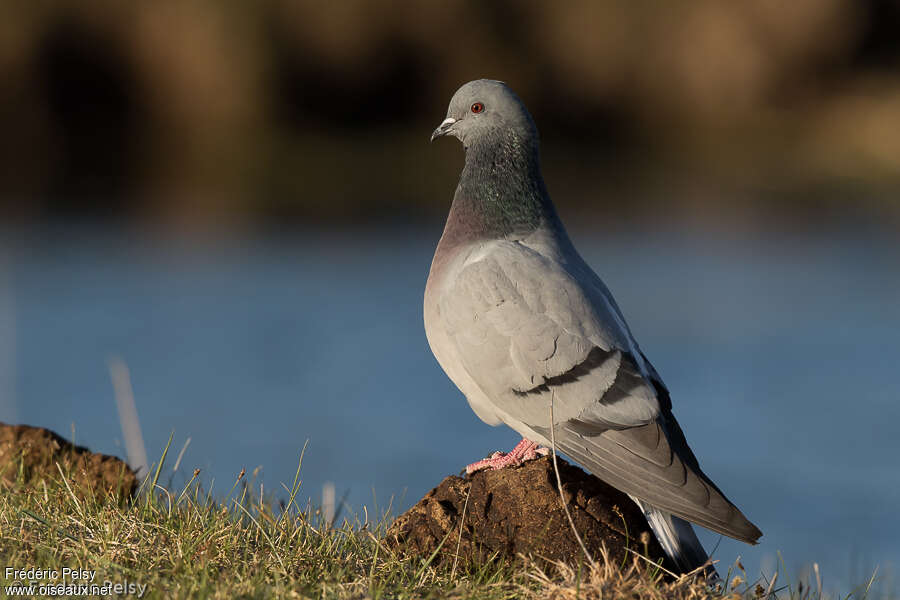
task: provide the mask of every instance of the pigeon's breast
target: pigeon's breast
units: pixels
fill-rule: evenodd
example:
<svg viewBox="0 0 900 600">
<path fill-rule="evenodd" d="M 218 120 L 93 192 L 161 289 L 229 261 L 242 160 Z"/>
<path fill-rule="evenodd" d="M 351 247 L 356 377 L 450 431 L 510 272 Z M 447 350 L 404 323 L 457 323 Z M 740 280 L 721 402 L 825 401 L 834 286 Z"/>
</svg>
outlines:
<svg viewBox="0 0 900 600">
<path fill-rule="evenodd" d="M 475 243 L 456 248 L 454 252 L 446 252 L 447 248 L 439 244 L 434 257 L 426 286 L 424 298 L 424 322 L 427 340 L 434 356 L 447 375 L 466 397 L 471 408 L 481 420 L 490 425 L 498 425 L 503 421 L 497 412 L 496 406 L 470 376 L 464 367 L 455 344 L 448 334 L 440 309 L 440 298 L 447 286 L 451 285 L 473 252 L 477 252 L 482 244 Z"/>
</svg>

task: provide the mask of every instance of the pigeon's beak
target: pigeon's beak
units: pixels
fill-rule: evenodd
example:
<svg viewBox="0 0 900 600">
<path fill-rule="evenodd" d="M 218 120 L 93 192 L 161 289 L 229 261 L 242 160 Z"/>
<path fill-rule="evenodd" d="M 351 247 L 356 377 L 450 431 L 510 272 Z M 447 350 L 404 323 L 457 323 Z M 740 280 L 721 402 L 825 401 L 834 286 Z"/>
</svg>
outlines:
<svg viewBox="0 0 900 600">
<path fill-rule="evenodd" d="M 449 132 L 452 127 L 457 121 L 457 120 L 451 117 L 448 117 L 435 129 L 431 136 L 430 141 L 434 141 L 435 138 L 445 135 Z"/>
</svg>

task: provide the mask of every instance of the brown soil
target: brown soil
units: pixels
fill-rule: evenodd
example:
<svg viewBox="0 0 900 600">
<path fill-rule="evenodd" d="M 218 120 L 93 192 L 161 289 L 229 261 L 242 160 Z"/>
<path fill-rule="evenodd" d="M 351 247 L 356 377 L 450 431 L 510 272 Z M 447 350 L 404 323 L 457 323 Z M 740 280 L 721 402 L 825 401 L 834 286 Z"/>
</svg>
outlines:
<svg viewBox="0 0 900 600">
<path fill-rule="evenodd" d="M 59 480 L 60 474 L 56 464 L 61 468 L 74 492 L 84 497 L 91 496 L 99 500 L 111 495 L 120 502 L 131 496 L 137 487 L 137 479 L 128 465 L 116 457 L 93 453 L 86 448 L 74 445 L 50 430 L 24 425 L 10 425 L 0 422 L 0 487 L 11 489 L 20 484 L 29 486 L 38 485 L 41 480 Z"/>
<path fill-rule="evenodd" d="M 484 561 L 495 553 L 507 558 L 513 558 L 520 554 L 551 560 L 560 560 L 573 564 L 585 559 L 563 510 L 551 458 L 547 457 L 527 462 L 520 467 L 491 471 L 481 471 L 465 478 L 449 476 L 391 525 L 386 538 L 388 545 L 405 553 L 426 558 L 444 541 L 434 562 L 453 561 L 459 543 L 460 560 Z M 575 525 L 589 551 L 595 559 L 599 558 L 601 548 L 605 547 L 611 560 L 620 561 L 626 557 L 626 547 L 654 559 L 662 558 L 664 554 L 639 509 L 627 496 L 593 476 L 558 458 L 563 491 Z M 464 511 L 465 519 L 460 542 L 460 518 Z M 464 508 L 468 494 L 468 506 Z"/>
</svg>

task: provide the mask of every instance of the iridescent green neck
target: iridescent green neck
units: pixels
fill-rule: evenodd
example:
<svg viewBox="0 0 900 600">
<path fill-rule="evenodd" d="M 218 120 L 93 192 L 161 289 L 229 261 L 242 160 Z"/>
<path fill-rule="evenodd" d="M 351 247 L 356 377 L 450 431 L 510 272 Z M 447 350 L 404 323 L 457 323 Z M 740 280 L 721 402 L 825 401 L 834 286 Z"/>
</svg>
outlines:
<svg viewBox="0 0 900 600">
<path fill-rule="evenodd" d="M 548 196 L 540 170 L 537 141 L 524 139 L 513 131 L 507 130 L 482 137 L 466 149 L 466 160 L 454 198 L 445 232 L 456 239 L 488 239 L 515 238 L 536 230 L 545 219 L 556 223 L 556 216 Z"/>
</svg>

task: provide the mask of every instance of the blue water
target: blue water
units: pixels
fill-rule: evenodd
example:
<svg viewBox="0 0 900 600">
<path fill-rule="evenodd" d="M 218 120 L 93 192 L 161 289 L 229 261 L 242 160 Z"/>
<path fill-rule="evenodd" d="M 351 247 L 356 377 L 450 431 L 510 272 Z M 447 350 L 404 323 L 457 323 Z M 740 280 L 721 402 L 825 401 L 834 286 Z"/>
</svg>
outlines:
<svg viewBox="0 0 900 600">
<path fill-rule="evenodd" d="M 302 471 L 304 494 L 318 503 L 324 482 L 333 481 L 339 498 L 347 491 L 347 513 L 394 501 L 395 515 L 463 465 L 518 441 L 511 430 L 487 427 L 476 418 L 430 354 L 422 327 L 421 294 L 440 224 L 416 228 L 247 237 L 201 242 L 87 228 L 2 233 L 0 248 L 0 419 L 48 427 L 99 451 L 125 456 L 107 362 L 115 354 L 128 363 L 148 454 L 157 458 L 173 429 L 175 452 L 191 439 L 175 483 L 199 467 L 215 493 L 226 494 L 241 468 L 260 471 L 267 492 L 284 497 L 279 482 L 292 483 L 301 447 L 310 440 Z M 701 538 L 726 566 L 740 555 L 751 573 L 772 572 L 780 550 L 791 575 L 818 561 L 828 585 L 846 592 L 879 565 L 883 586 L 894 587 L 890 570 L 900 563 L 900 434 L 900 252 L 894 234 L 716 235 L 685 230 L 632 230 L 602 237 L 574 231 L 575 242 L 615 293 L 640 343 L 671 389 L 677 416 L 706 471 L 765 533 L 761 544 L 753 548 L 706 532 Z"/>
</svg>

